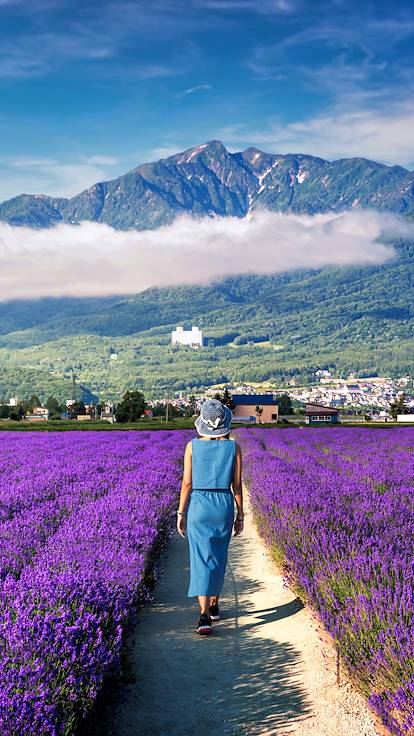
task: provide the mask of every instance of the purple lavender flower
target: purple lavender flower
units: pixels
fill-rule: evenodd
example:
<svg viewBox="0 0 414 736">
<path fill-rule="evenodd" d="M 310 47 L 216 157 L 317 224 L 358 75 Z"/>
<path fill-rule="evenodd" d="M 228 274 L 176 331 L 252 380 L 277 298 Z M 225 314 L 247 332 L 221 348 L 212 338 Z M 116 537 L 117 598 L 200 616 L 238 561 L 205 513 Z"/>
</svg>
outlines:
<svg viewBox="0 0 414 736">
<path fill-rule="evenodd" d="M 0 455 L 0 729 L 2 736 L 49 735 L 70 734 L 92 705 L 106 674 L 119 671 L 123 631 L 136 600 L 146 593 L 144 573 L 153 560 L 155 546 L 161 535 L 166 534 L 179 491 L 184 447 L 193 431 L 126 432 L 106 433 L 87 431 L 78 434 L 2 433 Z"/>
<path fill-rule="evenodd" d="M 253 511 L 264 539 L 283 561 L 287 578 L 317 610 L 324 624 L 337 643 L 343 660 L 351 675 L 390 730 L 397 736 L 414 736 L 414 429 L 408 428 L 342 428 L 329 429 L 244 429 L 237 430 L 237 436 L 244 449 L 244 476 L 249 485 Z"/>
</svg>

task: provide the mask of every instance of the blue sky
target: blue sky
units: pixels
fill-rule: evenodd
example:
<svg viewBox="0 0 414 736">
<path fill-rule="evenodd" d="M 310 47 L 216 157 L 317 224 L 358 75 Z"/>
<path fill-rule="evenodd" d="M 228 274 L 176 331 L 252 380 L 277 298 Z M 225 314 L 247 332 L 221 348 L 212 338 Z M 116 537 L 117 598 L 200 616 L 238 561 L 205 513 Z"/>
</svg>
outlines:
<svg viewBox="0 0 414 736">
<path fill-rule="evenodd" d="M 254 145 L 270 152 L 303 152 L 331 159 L 350 156 L 361 156 L 414 169 L 414 7 L 412 2 L 360 2 L 337 0 L 319 3 L 300 0 L 154 0 L 150 1 L 0 0 L 0 200 L 25 192 L 71 196 L 98 181 L 116 176 L 145 161 L 153 160 L 213 138 L 220 138 L 231 151 Z"/>
</svg>

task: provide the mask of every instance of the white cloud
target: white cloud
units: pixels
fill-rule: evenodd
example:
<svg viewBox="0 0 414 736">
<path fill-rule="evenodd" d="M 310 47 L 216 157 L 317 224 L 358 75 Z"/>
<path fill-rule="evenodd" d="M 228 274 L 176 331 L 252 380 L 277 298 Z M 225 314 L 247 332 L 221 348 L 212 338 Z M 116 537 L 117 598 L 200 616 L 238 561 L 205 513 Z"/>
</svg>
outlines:
<svg viewBox="0 0 414 736">
<path fill-rule="evenodd" d="M 207 84 L 200 84 L 191 87 L 184 90 L 180 93 L 178 93 L 174 96 L 178 99 L 181 99 L 187 96 L 191 95 L 196 92 L 203 91 L 208 91 L 212 89 L 211 85 Z"/>
<path fill-rule="evenodd" d="M 276 14 L 289 14 L 299 10 L 301 4 L 296 0 L 260 0 L 259 2 L 256 0 L 194 0 L 195 7 L 199 6 L 208 9 L 220 11 L 246 11 L 254 13 L 269 15 Z"/>
<path fill-rule="evenodd" d="M 2 175 L 0 179 L 0 201 L 9 199 L 22 193 L 40 193 L 55 197 L 71 197 L 90 187 L 93 183 L 114 178 L 119 174 L 118 170 L 113 168 L 119 161 L 116 157 L 105 155 L 94 155 L 75 160 L 72 164 L 48 158 L 24 157 L 1 161 Z"/>
<path fill-rule="evenodd" d="M 12 166 L 17 168 L 22 167 L 47 167 L 54 166 L 58 163 L 56 160 L 48 158 L 32 158 L 20 157 L 15 159 L 14 159 L 9 162 L 10 166 Z"/>
<path fill-rule="evenodd" d="M 400 103 L 390 104 L 380 109 L 332 109 L 310 118 L 286 124 L 276 121 L 262 129 L 248 130 L 241 124 L 222 130 L 221 134 L 225 142 L 233 147 L 242 144 L 255 145 L 269 152 L 286 153 L 304 153 L 331 159 L 359 156 L 390 164 L 408 165 L 413 161 L 414 145 L 414 99 Z"/>
<path fill-rule="evenodd" d="M 161 146 L 150 149 L 147 153 L 143 155 L 144 160 L 150 162 L 176 155 L 180 148 L 179 144 L 166 144 Z"/>
<path fill-rule="evenodd" d="M 299 268 L 317 268 L 327 265 L 367 265 L 380 264 L 396 256 L 393 246 L 376 241 L 382 235 L 389 237 L 414 237 L 414 224 L 410 224 L 395 215 L 366 210 L 346 212 L 340 215 L 323 215 L 309 216 L 274 213 L 266 211 L 256 212 L 252 219 L 222 218 L 195 219 L 188 217 L 179 218 L 173 224 L 154 231 L 116 231 L 106 225 L 86 222 L 77 227 L 63 224 L 52 229 L 36 230 L 0 224 L 0 291 L 3 299 L 66 295 L 83 296 L 128 293 L 135 293 L 152 286 L 206 283 L 229 274 L 281 272 Z"/>
<path fill-rule="evenodd" d="M 92 155 L 84 158 L 85 163 L 95 165 L 101 166 L 110 165 L 115 165 L 119 163 L 119 159 L 117 157 L 106 155 Z"/>
</svg>

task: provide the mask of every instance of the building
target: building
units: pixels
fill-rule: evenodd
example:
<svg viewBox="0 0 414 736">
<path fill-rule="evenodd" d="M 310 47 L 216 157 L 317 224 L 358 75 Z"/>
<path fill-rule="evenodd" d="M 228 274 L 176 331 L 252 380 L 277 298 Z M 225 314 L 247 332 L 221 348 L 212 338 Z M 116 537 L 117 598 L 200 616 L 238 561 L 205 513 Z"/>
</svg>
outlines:
<svg viewBox="0 0 414 736">
<path fill-rule="evenodd" d="M 34 407 L 31 413 L 25 415 L 24 418 L 25 420 L 34 421 L 47 421 L 49 418 L 49 409 L 42 407 Z"/>
<path fill-rule="evenodd" d="M 414 423 L 414 416 L 413 412 L 408 414 L 398 414 L 397 417 L 397 422 L 406 423 Z"/>
<path fill-rule="evenodd" d="M 233 420 L 237 422 L 246 421 L 264 423 L 278 421 L 279 411 L 276 394 L 232 394 L 232 398 L 235 405 L 233 412 Z M 260 416 L 255 407 L 260 407 L 262 410 Z"/>
<path fill-rule="evenodd" d="M 113 403 L 105 403 L 102 409 L 100 414 L 100 418 L 102 421 L 106 421 L 110 423 L 115 423 L 116 420 Z"/>
<path fill-rule="evenodd" d="M 373 421 L 386 422 L 393 422 L 394 420 L 393 416 L 388 411 L 384 409 L 373 415 Z M 398 422 L 398 418 L 397 416 L 397 420 Z"/>
<path fill-rule="evenodd" d="M 78 414 L 76 418 L 79 421 L 90 421 L 92 420 L 92 416 L 90 414 L 86 414 L 82 415 L 83 414 Z"/>
<path fill-rule="evenodd" d="M 18 403 L 17 398 L 18 397 L 11 397 L 8 402 L 7 405 L 7 406 L 12 407 L 16 407 Z"/>
<path fill-rule="evenodd" d="M 314 403 L 307 403 L 305 409 L 305 423 L 314 426 L 318 426 L 330 424 L 337 424 L 339 419 L 338 417 L 339 409 L 334 407 L 329 407 Z"/>
<path fill-rule="evenodd" d="M 203 339 L 202 332 L 197 326 L 193 325 L 191 330 L 184 330 L 183 326 L 178 325 L 174 331 L 172 331 L 172 338 L 171 340 L 172 344 L 179 344 L 186 345 L 192 347 L 197 348 L 203 345 Z"/>
</svg>

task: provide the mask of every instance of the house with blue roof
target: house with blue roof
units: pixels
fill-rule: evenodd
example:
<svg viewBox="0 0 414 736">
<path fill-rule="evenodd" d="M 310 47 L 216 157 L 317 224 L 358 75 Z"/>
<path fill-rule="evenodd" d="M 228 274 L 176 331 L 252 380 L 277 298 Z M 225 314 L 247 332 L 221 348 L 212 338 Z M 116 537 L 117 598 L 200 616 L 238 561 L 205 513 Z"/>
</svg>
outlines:
<svg viewBox="0 0 414 736">
<path fill-rule="evenodd" d="M 258 394 L 232 394 L 232 398 L 235 405 L 233 410 L 233 423 L 242 422 L 261 423 L 274 422 L 278 421 L 279 408 L 277 401 L 277 395 L 273 393 L 266 393 Z"/>
</svg>

